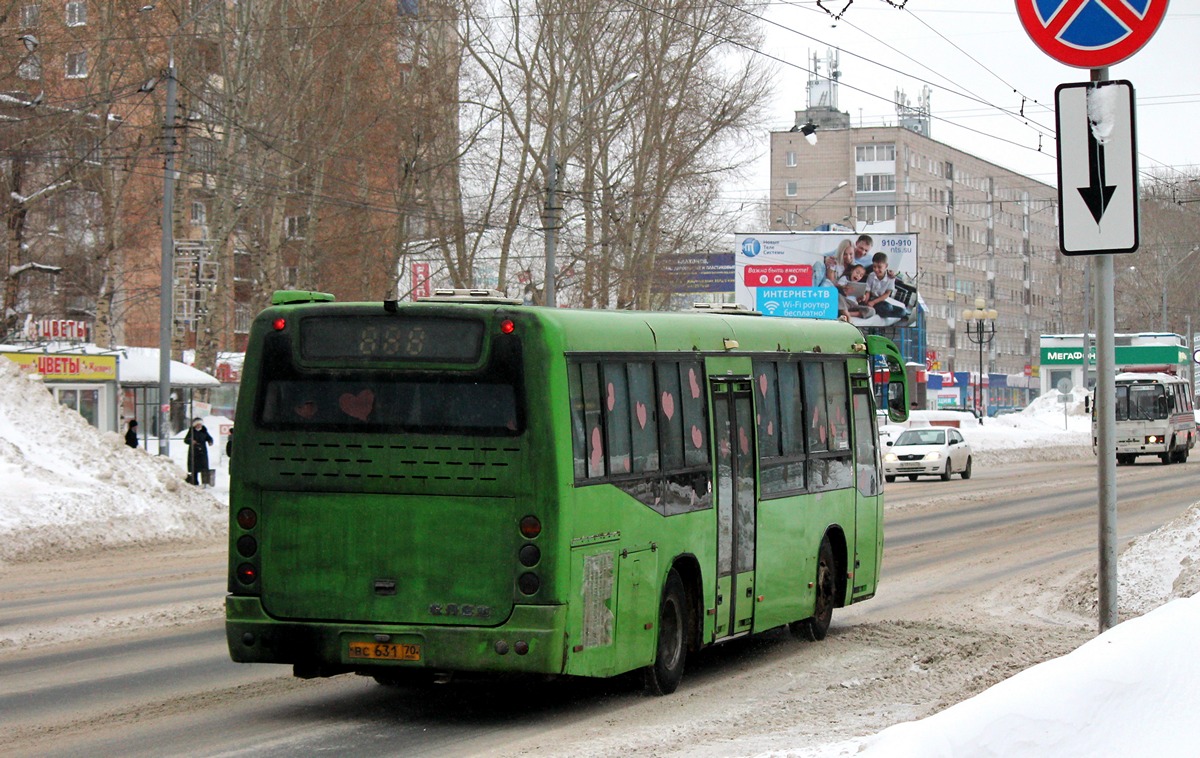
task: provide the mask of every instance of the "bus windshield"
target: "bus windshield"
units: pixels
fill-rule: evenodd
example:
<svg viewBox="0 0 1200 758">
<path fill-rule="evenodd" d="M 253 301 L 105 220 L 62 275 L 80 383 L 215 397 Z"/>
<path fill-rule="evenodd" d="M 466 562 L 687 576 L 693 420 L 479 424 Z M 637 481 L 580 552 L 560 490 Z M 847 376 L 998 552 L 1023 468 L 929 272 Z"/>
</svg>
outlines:
<svg viewBox="0 0 1200 758">
<path fill-rule="evenodd" d="M 1168 417 L 1166 400 L 1164 389 L 1161 385 L 1119 385 L 1116 389 L 1116 400 L 1115 417 L 1117 421 L 1128 420 L 1155 420 L 1164 419 Z"/>
</svg>

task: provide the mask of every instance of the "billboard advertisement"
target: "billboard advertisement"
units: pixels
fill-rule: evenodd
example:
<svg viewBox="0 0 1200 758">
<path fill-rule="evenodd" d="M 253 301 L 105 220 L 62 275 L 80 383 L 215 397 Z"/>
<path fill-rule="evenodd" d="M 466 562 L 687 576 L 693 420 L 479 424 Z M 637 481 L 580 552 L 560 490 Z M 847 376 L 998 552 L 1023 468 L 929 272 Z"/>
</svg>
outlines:
<svg viewBox="0 0 1200 758">
<path fill-rule="evenodd" d="M 735 283 L 736 301 L 767 316 L 794 318 L 842 319 L 864 328 L 914 325 L 917 318 L 917 233 L 862 234 L 851 232 L 763 232 L 735 234 Z"/>
</svg>

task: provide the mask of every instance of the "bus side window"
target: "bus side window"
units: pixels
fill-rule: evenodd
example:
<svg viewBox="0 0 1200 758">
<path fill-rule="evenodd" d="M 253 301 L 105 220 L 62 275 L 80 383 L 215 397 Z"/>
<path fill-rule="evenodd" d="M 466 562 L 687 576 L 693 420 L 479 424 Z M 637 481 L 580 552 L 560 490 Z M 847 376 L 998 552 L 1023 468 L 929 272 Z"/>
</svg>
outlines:
<svg viewBox="0 0 1200 758">
<path fill-rule="evenodd" d="M 830 449 L 840 451 L 850 450 L 847 380 L 844 364 L 825 363 L 825 395 L 828 405 Z"/>
<path fill-rule="evenodd" d="M 809 452 L 829 450 L 829 443 L 824 391 L 823 363 L 817 362 L 806 362 L 801 365 L 803 378 L 804 406 L 806 411 L 808 448 Z"/>
<path fill-rule="evenodd" d="M 682 402 L 680 387 L 679 364 L 674 362 L 661 362 L 656 365 L 659 395 L 658 399 L 661 464 L 664 471 L 678 469 L 684 467 L 684 436 Z"/>
<path fill-rule="evenodd" d="M 631 442 L 634 473 L 641 473 L 659 470 L 659 458 L 656 405 L 654 376 L 651 363 L 631 363 L 627 365 L 628 372 L 630 424 L 632 433 Z"/>
<path fill-rule="evenodd" d="M 755 361 L 753 369 L 753 393 L 755 397 L 759 453 L 761 459 L 779 457 L 781 448 L 780 412 L 778 392 L 778 373 L 776 363 L 769 361 Z"/>
<path fill-rule="evenodd" d="M 572 439 L 574 475 L 577 480 L 587 478 L 587 438 L 585 420 L 585 413 L 580 364 L 568 363 L 567 367 L 569 399 L 571 410 L 571 435 Z"/>
<path fill-rule="evenodd" d="M 599 478 L 605 475 L 604 435 L 600 399 L 600 386 L 597 363 L 580 363 L 587 456 L 587 478 Z"/>
<path fill-rule="evenodd" d="M 702 367 L 699 361 L 686 361 L 679 364 L 684 430 L 685 463 L 689 466 L 702 465 L 708 462 L 709 458 L 706 430 L 707 426 L 705 388 L 705 381 Z"/>
<path fill-rule="evenodd" d="M 611 475 L 616 476 L 632 472 L 630 410 L 626 366 L 623 362 L 602 363 L 603 373 L 602 401 L 606 411 L 604 415 L 607 432 L 608 458 L 608 468 Z"/>
</svg>

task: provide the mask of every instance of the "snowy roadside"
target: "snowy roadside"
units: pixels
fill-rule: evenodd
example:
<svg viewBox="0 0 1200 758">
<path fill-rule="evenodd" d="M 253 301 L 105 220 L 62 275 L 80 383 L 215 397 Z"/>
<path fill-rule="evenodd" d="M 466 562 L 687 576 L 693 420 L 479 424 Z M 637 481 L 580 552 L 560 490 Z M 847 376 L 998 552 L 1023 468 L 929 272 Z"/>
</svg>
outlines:
<svg viewBox="0 0 1200 758">
<path fill-rule="evenodd" d="M 185 472 L 175 462 L 125 446 L 121 435 L 102 432 L 89 425 L 79 414 L 57 404 L 39 379 L 23 375 L 11 361 L 0 360 L 0 511 L 0 563 L 48 560 L 69 553 L 107 547 L 219 536 L 225 525 L 224 504 L 209 492 L 184 483 Z"/>
</svg>

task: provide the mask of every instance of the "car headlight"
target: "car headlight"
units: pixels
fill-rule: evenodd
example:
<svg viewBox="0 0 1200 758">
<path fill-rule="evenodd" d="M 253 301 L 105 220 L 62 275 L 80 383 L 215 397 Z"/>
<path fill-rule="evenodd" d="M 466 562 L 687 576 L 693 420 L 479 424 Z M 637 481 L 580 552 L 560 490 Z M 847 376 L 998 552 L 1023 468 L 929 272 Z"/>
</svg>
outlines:
<svg viewBox="0 0 1200 758">
<path fill-rule="evenodd" d="M 934 461 L 939 460 L 941 456 L 940 452 L 935 451 L 927 453 L 924 457 L 924 460 L 929 461 Z"/>
<path fill-rule="evenodd" d="M 898 457 L 895 453 L 889 452 L 882 457 L 885 462 L 894 463 L 898 461 Z"/>
</svg>

